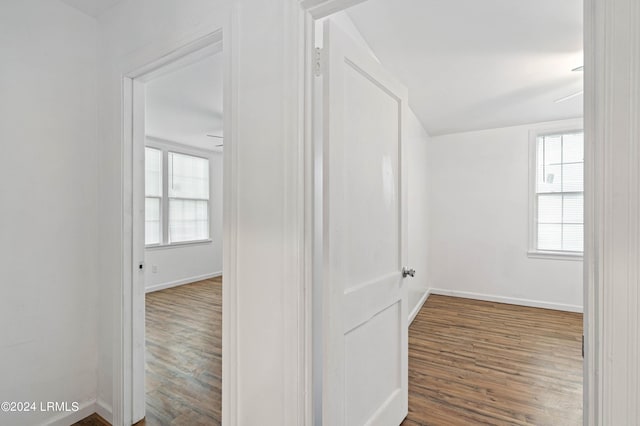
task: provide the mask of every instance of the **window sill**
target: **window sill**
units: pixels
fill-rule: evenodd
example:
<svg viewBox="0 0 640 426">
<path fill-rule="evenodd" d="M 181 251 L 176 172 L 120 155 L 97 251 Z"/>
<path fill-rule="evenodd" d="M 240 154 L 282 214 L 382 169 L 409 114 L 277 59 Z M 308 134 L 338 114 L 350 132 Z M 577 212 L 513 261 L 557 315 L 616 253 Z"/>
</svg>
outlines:
<svg viewBox="0 0 640 426">
<path fill-rule="evenodd" d="M 529 250 L 527 254 L 528 258 L 550 259 L 555 260 L 581 261 L 583 260 L 583 253 L 579 252 L 548 251 L 533 250 Z"/>
<path fill-rule="evenodd" d="M 190 241 L 184 242 L 179 242 L 167 244 L 163 244 L 149 245 L 145 246 L 145 250 L 153 251 L 157 250 L 161 250 L 178 248 L 182 248 L 192 246 L 205 245 L 212 244 L 213 241 L 210 238 L 205 240 Z"/>
</svg>

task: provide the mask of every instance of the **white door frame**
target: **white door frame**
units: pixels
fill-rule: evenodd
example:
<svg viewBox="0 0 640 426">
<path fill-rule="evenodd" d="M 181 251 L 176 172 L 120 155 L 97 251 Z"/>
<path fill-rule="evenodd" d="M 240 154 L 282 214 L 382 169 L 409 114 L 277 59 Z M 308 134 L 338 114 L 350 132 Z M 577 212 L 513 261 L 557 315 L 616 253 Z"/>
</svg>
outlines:
<svg viewBox="0 0 640 426">
<path fill-rule="evenodd" d="M 584 82 L 585 186 L 585 209 L 584 298 L 584 339 L 585 351 L 583 380 L 584 410 L 583 425 L 594 426 L 600 424 L 602 402 L 601 355 L 604 348 L 601 337 L 602 317 L 601 276 L 603 231 L 602 222 L 603 202 L 602 194 L 603 166 L 600 162 L 602 143 L 597 137 L 605 125 L 605 117 L 602 110 L 598 108 L 593 94 L 605 87 L 605 81 L 602 73 L 595 73 L 597 63 L 605 62 L 604 47 L 605 32 L 601 27 L 604 21 L 604 9 L 597 7 L 600 0 L 584 0 L 584 47 L 585 71 Z M 363 2 L 367 0 L 297 0 L 302 10 L 304 28 L 300 30 L 299 38 L 304 41 L 305 53 L 300 60 L 304 63 L 304 98 L 305 120 L 306 182 L 305 189 L 310 195 L 314 192 L 313 175 L 313 83 L 315 69 L 314 44 L 315 21 Z M 312 198 L 307 197 L 306 205 L 307 217 L 310 222 L 306 226 L 312 230 L 313 214 Z M 310 325 L 307 325 L 307 352 L 312 348 Z M 313 398 L 309 395 L 306 406 L 313 408 Z M 311 278 L 305 287 L 308 295 L 311 293 Z M 310 299 L 305 308 L 312 309 Z M 307 359 L 311 365 L 312 358 L 309 352 Z M 307 409 L 307 417 L 312 414 Z"/>
<path fill-rule="evenodd" d="M 180 47 L 157 54 L 154 59 L 124 74 L 122 83 L 123 115 L 122 143 L 123 151 L 123 272 L 119 315 L 115 317 L 117 330 L 121 330 L 120 341 L 114 341 L 114 385 L 113 424 L 129 426 L 144 415 L 145 404 L 144 385 L 144 357 L 145 339 L 144 320 L 144 270 L 139 270 L 139 264 L 144 261 L 144 235 L 139 224 L 143 210 L 144 186 L 143 188 L 144 135 L 136 134 L 140 128 L 134 122 L 144 110 L 144 80 L 152 77 L 155 71 L 199 51 L 221 49 L 224 56 L 224 80 L 223 84 L 225 148 L 223 152 L 223 267 L 224 275 L 223 298 L 223 378 L 222 383 L 223 423 L 235 425 L 237 369 L 236 315 L 237 308 L 235 260 L 237 195 L 237 148 L 233 142 L 237 133 L 237 127 L 234 120 L 235 66 L 233 59 L 233 47 L 229 22 L 226 27 L 186 42 Z"/>
</svg>

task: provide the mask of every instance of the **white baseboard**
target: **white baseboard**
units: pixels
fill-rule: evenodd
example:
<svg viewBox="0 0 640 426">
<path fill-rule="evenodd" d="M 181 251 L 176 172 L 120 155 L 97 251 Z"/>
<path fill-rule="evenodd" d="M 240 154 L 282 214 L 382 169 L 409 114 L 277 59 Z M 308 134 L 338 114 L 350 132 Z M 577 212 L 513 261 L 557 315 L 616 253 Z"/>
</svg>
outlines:
<svg viewBox="0 0 640 426">
<path fill-rule="evenodd" d="M 409 318 L 408 324 L 411 325 L 411 322 L 412 323 L 423 306 L 431 293 L 431 289 L 427 289 L 422 296 L 417 304 L 412 310 L 410 313 Z"/>
<path fill-rule="evenodd" d="M 94 399 L 84 402 L 79 405 L 79 410 L 74 412 L 70 412 L 60 413 L 54 417 L 48 420 L 43 423 L 44 426 L 68 426 L 73 424 L 95 413 L 96 411 L 96 401 L 97 400 Z"/>
<path fill-rule="evenodd" d="M 434 294 L 479 300 L 525 306 L 572 312 L 583 313 L 583 307 L 581 306 L 540 301 L 492 295 L 454 290 L 440 289 L 431 288 L 429 290 L 430 294 Z"/>
<path fill-rule="evenodd" d="M 112 407 L 104 401 L 102 399 L 98 399 L 96 403 L 96 408 L 95 412 L 110 423 L 113 424 L 113 420 Z"/>
<path fill-rule="evenodd" d="M 149 286 L 145 288 L 145 293 L 148 293 L 161 290 L 195 282 L 203 280 L 221 276 L 223 275 L 222 271 L 213 273 L 190 277 L 165 283 L 157 284 Z"/>
</svg>

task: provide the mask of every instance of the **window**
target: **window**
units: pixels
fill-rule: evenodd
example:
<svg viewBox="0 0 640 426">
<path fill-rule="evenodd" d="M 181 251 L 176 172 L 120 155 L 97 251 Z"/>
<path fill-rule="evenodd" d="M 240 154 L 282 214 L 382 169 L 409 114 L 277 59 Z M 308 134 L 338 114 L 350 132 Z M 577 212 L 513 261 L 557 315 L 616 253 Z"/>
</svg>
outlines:
<svg viewBox="0 0 640 426">
<path fill-rule="evenodd" d="M 202 240 L 209 238 L 208 214 L 209 194 L 209 163 L 207 159 L 169 152 L 168 157 L 169 168 L 168 172 L 169 180 L 168 194 L 169 198 L 169 243 Z"/>
<path fill-rule="evenodd" d="M 146 147 L 145 150 L 145 245 L 161 244 L 162 240 L 162 219 L 161 215 L 162 205 L 162 151 L 157 149 Z"/>
<path fill-rule="evenodd" d="M 533 208 L 532 251 L 538 254 L 547 254 L 581 256 L 583 251 L 583 214 L 584 194 L 583 181 L 584 147 L 582 130 L 535 134 L 535 173 L 532 208 Z"/>
<path fill-rule="evenodd" d="M 165 150 L 146 147 L 145 155 L 145 243 L 149 246 L 202 241 L 209 240 L 209 159 Z"/>
</svg>

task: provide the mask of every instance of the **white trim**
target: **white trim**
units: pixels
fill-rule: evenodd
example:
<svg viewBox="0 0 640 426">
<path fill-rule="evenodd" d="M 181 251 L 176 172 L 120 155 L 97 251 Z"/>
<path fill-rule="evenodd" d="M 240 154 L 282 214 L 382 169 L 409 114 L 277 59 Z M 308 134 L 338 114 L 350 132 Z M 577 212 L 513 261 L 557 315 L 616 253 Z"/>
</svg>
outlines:
<svg viewBox="0 0 640 426">
<path fill-rule="evenodd" d="M 217 277 L 222 276 L 222 271 L 212 273 L 189 277 L 165 283 L 158 284 L 146 287 L 145 289 L 145 293 L 149 293 L 166 289 L 179 286 Z"/>
<path fill-rule="evenodd" d="M 144 375 L 145 365 L 145 300 L 144 296 L 145 278 L 145 270 L 138 265 L 144 265 L 145 257 L 144 243 L 145 217 L 144 213 L 145 205 L 145 171 L 144 167 L 145 155 L 145 147 L 144 142 L 146 121 L 145 116 L 145 85 L 140 79 L 131 79 L 132 89 L 132 99 L 131 134 L 130 145 L 127 151 L 132 157 L 131 166 L 132 232 L 131 240 L 133 265 L 131 265 L 132 271 L 132 278 L 130 291 L 131 298 L 127 306 L 131 306 L 131 317 L 132 340 L 126 343 L 131 345 L 131 423 L 137 422 L 144 417 L 146 406 L 143 396 L 145 379 Z"/>
<path fill-rule="evenodd" d="M 602 426 L 602 413 L 603 403 L 602 392 L 603 386 L 601 373 L 603 369 L 602 356 L 604 343 L 601 339 L 603 329 L 600 317 L 603 309 L 601 255 L 603 248 L 602 235 L 603 231 L 602 224 L 604 201 L 602 195 L 603 191 L 604 169 L 602 136 L 604 125 L 605 112 L 601 93 L 606 86 L 604 79 L 604 14 L 603 2 L 599 0 L 584 0 L 584 125 L 584 153 L 585 157 L 584 172 L 585 197 L 584 202 L 584 256 L 583 269 L 584 291 L 584 355 L 583 378 L 583 426 Z"/>
<path fill-rule="evenodd" d="M 311 287 L 309 279 L 311 268 L 311 263 L 308 256 L 310 223 L 307 219 L 308 203 L 305 197 L 308 184 L 305 163 L 308 147 L 306 136 L 305 118 L 306 48 L 305 14 L 297 0 L 286 0 L 282 6 L 284 21 L 282 49 L 284 53 L 285 75 L 284 95 L 289 101 L 284 103 L 283 131 L 285 146 L 284 153 L 286 166 L 283 173 L 284 201 L 284 219 L 287 244 L 283 252 L 285 280 L 293 284 L 284 290 L 283 301 L 286 308 L 283 316 L 285 333 L 284 340 L 285 350 L 283 359 L 284 365 L 295 366 L 292 374 L 284 373 L 283 382 L 284 404 L 283 426 L 295 426 L 309 424 L 310 415 L 307 410 L 307 399 L 311 394 L 311 382 L 307 380 L 308 372 L 311 367 L 311 355 L 308 349 L 310 318 L 306 313 L 308 292 Z"/>
<path fill-rule="evenodd" d="M 300 0 L 300 3 L 303 9 L 308 12 L 313 19 L 317 20 L 338 12 L 345 10 L 350 7 L 362 3 L 367 0 Z"/>
<path fill-rule="evenodd" d="M 239 290 L 237 281 L 238 223 L 238 149 L 235 143 L 238 132 L 238 74 L 239 36 L 238 32 L 240 8 L 238 2 L 234 2 L 223 30 L 224 79 L 223 90 L 223 130 L 227 144 L 226 148 L 223 152 L 223 268 L 225 284 L 223 288 L 222 337 L 222 424 L 226 426 L 237 425 L 239 416 L 238 391 L 238 355 L 240 351 L 238 347 L 239 299 Z"/>
<path fill-rule="evenodd" d="M 72 412 L 67 412 L 61 413 L 42 423 L 43 426 L 66 426 L 71 425 L 91 415 L 96 412 L 96 399 L 91 399 L 91 400 L 80 403 L 78 411 Z"/>
<path fill-rule="evenodd" d="M 314 306 L 322 304 L 321 297 L 322 291 L 320 282 L 313 282 L 318 271 L 322 271 L 322 262 L 316 258 L 316 253 L 322 253 L 322 237 L 316 235 L 316 222 L 322 219 L 316 215 L 316 165 L 318 150 L 321 146 L 316 137 L 316 115 L 322 109 L 317 107 L 314 95 L 317 83 L 314 71 L 315 67 L 315 49 L 317 41 L 315 37 L 315 22 L 309 11 L 303 13 L 304 27 L 303 66 L 304 84 L 303 101 L 304 117 L 304 163 L 305 171 L 304 178 L 305 206 L 305 262 L 308 266 L 305 271 L 304 284 L 305 299 L 304 303 L 305 315 L 304 333 L 305 349 L 304 360 L 304 377 L 307 391 L 304 400 L 305 415 L 303 425 L 322 425 L 321 404 L 322 387 L 321 370 L 317 366 L 322 363 L 322 340 L 321 313 L 314 311 Z"/>
<path fill-rule="evenodd" d="M 141 77 L 146 82 L 180 70 L 203 60 L 206 58 L 217 55 L 223 51 L 223 43 L 221 38 L 219 39 L 215 39 L 210 43 L 204 42 L 203 47 L 197 48 L 191 53 L 173 60 L 169 60 L 165 65 L 158 68 L 153 68 L 147 72 L 143 72 L 141 76 L 136 76 L 136 78 Z"/>
<path fill-rule="evenodd" d="M 584 118 L 574 118 L 570 119 L 546 122 L 534 125 L 529 131 L 532 132 L 537 136 L 551 135 L 561 133 L 582 132 L 584 129 Z"/>
<path fill-rule="evenodd" d="M 219 28 L 204 35 L 198 36 L 170 50 L 163 52 L 156 56 L 156 60 L 146 61 L 144 64 L 132 67 L 132 70 L 125 72 L 124 76 L 131 79 L 140 79 L 144 82 L 152 79 L 166 72 L 169 72 L 177 70 L 172 66 L 183 67 L 205 57 L 219 53 L 221 47 L 224 42 L 222 35 L 223 29 Z M 140 57 L 145 56 L 140 53 Z"/>
<path fill-rule="evenodd" d="M 586 307 L 590 314 L 586 323 L 587 340 L 596 343 L 586 351 L 585 382 L 589 384 L 589 393 L 584 397 L 596 403 L 585 412 L 589 419 L 588 426 L 637 424 L 639 416 L 640 382 L 639 359 L 640 295 L 638 291 L 640 278 L 640 234 L 638 219 L 640 215 L 640 152 L 638 148 L 640 137 L 640 92 L 638 84 L 640 80 L 640 3 L 636 0 L 585 0 L 585 88 L 592 89 L 586 95 L 585 114 L 589 128 L 585 153 L 591 162 L 585 173 L 586 181 L 591 189 L 591 195 L 585 204 L 591 235 L 585 245 L 586 263 L 584 273 L 587 284 Z"/>
<path fill-rule="evenodd" d="M 170 244 L 160 244 L 146 245 L 145 250 L 151 251 L 155 251 L 168 249 L 181 248 L 192 246 L 204 245 L 208 245 L 213 243 L 213 239 L 207 239 L 203 240 L 191 241 L 168 243 Z"/>
<path fill-rule="evenodd" d="M 584 255 L 580 252 L 558 251 L 549 251 L 533 250 L 529 250 L 526 255 L 530 258 L 546 259 L 555 260 L 581 261 L 583 261 Z"/>
<path fill-rule="evenodd" d="M 132 158 L 133 108 L 133 79 L 124 78 L 122 86 L 122 118 L 121 141 L 122 187 L 121 192 L 122 214 L 121 236 L 122 246 L 122 262 L 120 290 L 118 294 L 114 315 L 114 326 L 113 369 L 113 385 L 112 422 L 114 426 L 129 426 L 132 422 L 132 391 L 133 387 L 132 372 L 132 352 L 133 327 L 132 316 L 133 306 L 132 297 L 133 277 L 132 273 L 134 260 L 132 251 L 133 235 L 133 226 L 132 222 L 133 208 L 132 204 L 133 194 Z"/>
<path fill-rule="evenodd" d="M 102 418 L 110 423 L 113 423 L 113 420 L 112 407 L 100 398 L 97 399 L 96 403 L 95 412 L 102 417 Z"/>
<path fill-rule="evenodd" d="M 492 295 L 454 290 L 431 288 L 429 290 L 431 294 L 465 298 L 477 300 L 501 303 L 524 306 L 549 309 L 571 312 L 582 313 L 583 311 L 583 307 L 575 305 L 547 302 L 534 300 Z"/>
<path fill-rule="evenodd" d="M 432 291 L 431 287 L 424 292 L 419 301 L 410 313 L 408 323 L 410 326 L 426 302 Z"/>
<path fill-rule="evenodd" d="M 123 72 L 122 114 L 122 260 L 123 264 L 121 288 L 114 318 L 117 336 L 114 341 L 113 396 L 113 426 L 130 425 L 144 416 L 144 279 L 136 278 L 136 260 L 133 255 L 140 250 L 144 251 L 143 233 L 136 230 L 133 225 L 134 218 L 140 215 L 134 207 L 135 197 L 140 198 L 140 189 L 134 190 L 136 183 L 134 176 L 134 153 L 139 142 L 134 143 L 134 130 L 143 151 L 145 143 L 144 134 L 139 135 L 141 124 L 133 121 L 133 108 L 139 108 L 140 90 L 143 81 L 164 66 L 173 62 L 188 61 L 187 56 L 205 49 L 215 49 L 222 43 L 226 44 L 223 50 L 225 57 L 224 89 L 225 107 L 231 105 L 228 98 L 236 93 L 229 89 L 234 78 L 230 68 L 231 53 L 228 36 L 223 39 L 222 33 L 231 34 L 231 17 L 225 26 L 205 35 L 197 35 L 190 41 L 163 52 L 149 45 L 134 53 L 129 63 L 140 62 L 144 63 Z M 236 291 L 235 274 L 232 269 L 226 269 L 230 258 L 235 258 L 235 238 L 227 238 L 225 242 L 226 255 L 225 266 L 226 275 L 223 291 L 223 341 L 223 358 L 223 377 L 223 413 L 236 416 L 229 407 L 236 409 L 237 393 L 229 391 L 235 386 L 237 378 L 236 341 L 228 336 L 235 329 L 237 318 L 229 312 L 237 313 L 237 298 L 230 298 L 229 292 Z M 223 189 L 225 200 L 225 234 L 236 234 L 228 227 L 234 227 L 236 222 L 229 219 L 229 212 L 236 201 L 235 174 L 225 174 Z M 236 126 L 229 126 L 229 117 L 235 115 L 233 109 L 228 108 L 225 117 L 225 134 L 229 141 L 236 135 Z M 229 157 L 234 155 L 235 147 L 231 144 L 223 152 L 225 169 L 230 168 Z M 154 51 L 156 59 L 148 62 Z M 138 94 L 134 97 L 134 88 Z"/>
<path fill-rule="evenodd" d="M 224 150 L 213 148 L 209 149 L 190 145 L 183 143 L 146 134 L 146 141 L 145 145 L 155 149 L 178 149 L 189 155 L 210 157 L 216 154 L 221 155 Z"/>
</svg>

